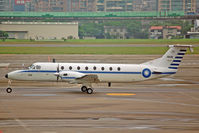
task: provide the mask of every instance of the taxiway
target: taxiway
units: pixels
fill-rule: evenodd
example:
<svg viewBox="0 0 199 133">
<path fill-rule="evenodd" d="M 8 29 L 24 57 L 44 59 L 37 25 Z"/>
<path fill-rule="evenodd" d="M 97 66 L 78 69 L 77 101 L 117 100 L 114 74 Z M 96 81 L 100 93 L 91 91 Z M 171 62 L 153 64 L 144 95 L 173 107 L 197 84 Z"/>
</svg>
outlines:
<svg viewBox="0 0 199 133">
<path fill-rule="evenodd" d="M 7 94 L 5 90 L 7 86 L 7 81 L 4 77 L 5 73 L 13 70 L 20 69 L 38 61 L 48 61 L 48 55 L 1 55 L 0 60 L 0 72 L 1 70 L 0 79 L 0 132 L 5 133 L 64 133 L 68 132 L 73 133 L 99 133 L 104 132 L 115 133 L 119 133 L 123 132 L 128 133 L 141 133 L 145 132 L 150 133 L 198 133 L 199 129 L 199 64 L 198 55 L 186 55 L 179 70 L 175 76 L 160 79 L 129 84 L 114 84 L 110 89 L 107 84 L 100 84 L 94 85 L 95 90 L 94 94 L 90 95 L 80 92 L 80 85 L 71 85 L 64 83 L 59 83 L 17 82 L 13 82 L 12 87 L 14 89 L 12 94 Z M 139 63 L 159 57 L 157 55 L 73 55 L 49 55 L 53 58 L 56 58 L 58 62 L 90 62 L 99 63 L 103 62 L 108 63 Z M 24 63 L 24 66 L 20 65 Z"/>
</svg>

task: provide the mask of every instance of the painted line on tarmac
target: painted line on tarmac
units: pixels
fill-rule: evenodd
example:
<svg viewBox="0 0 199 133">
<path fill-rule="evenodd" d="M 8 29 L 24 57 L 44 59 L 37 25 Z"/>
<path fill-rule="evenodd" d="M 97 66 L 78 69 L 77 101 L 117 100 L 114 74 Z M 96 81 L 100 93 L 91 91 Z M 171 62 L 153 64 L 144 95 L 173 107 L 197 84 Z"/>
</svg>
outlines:
<svg viewBox="0 0 199 133">
<path fill-rule="evenodd" d="M 106 95 L 111 96 L 133 96 L 137 94 L 132 93 L 106 93 Z"/>
<path fill-rule="evenodd" d="M 33 96 L 38 97 L 43 97 L 52 96 L 56 96 L 56 94 L 23 94 L 23 96 L 26 96 L 35 97 Z"/>
<path fill-rule="evenodd" d="M 157 103 L 166 104 L 177 105 L 186 106 L 195 107 L 199 107 L 199 105 L 197 104 L 191 104 L 183 103 L 173 102 L 161 101 L 157 100 L 145 99 L 137 99 L 133 98 L 135 99 L 127 98 L 123 98 L 123 100 L 129 100 L 141 102 L 150 102 Z M 119 100 L 117 98 L 113 98 L 112 96 L 112 99 Z"/>
<path fill-rule="evenodd" d="M 20 120 L 19 119 L 15 119 L 16 122 L 27 131 L 32 131 L 28 128 L 27 127 L 25 124 L 26 123 L 24 123 Z"/>
</svg>

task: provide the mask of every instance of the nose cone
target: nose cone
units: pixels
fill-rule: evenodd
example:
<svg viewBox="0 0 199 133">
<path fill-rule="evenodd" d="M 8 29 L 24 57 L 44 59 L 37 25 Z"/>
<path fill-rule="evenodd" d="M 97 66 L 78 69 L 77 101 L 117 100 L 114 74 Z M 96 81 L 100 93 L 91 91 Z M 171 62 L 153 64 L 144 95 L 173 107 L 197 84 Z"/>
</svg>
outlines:
<svg viewBox="0 0 199 133">
<path fill-rule="evenodd" d="M 5 78 L 8 78 L 8 74 L 7 75 L 6 73 Z"/>
</svg>

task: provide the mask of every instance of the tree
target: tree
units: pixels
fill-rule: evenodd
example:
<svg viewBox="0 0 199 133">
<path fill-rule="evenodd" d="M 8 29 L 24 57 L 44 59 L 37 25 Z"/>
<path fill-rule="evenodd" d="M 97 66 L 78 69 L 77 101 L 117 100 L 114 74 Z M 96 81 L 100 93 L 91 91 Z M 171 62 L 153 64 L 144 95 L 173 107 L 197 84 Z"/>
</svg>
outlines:
<svg viewBox="0 0 199 133">
<path fill-rule="evenodd" d="M 104 38 L 104 28 L 102 24 L 95 23 L 89 22 L 87 23 L 83 23 L 79 25 L 79 37 L 82 38 L 87 36 L 88 37 Z"/>
<path fill-rule="evenodd" d="M 4 42 L 8 37 L 8 33 L 4 31 L 0 31 L 0 37 Z"/>
</svg>

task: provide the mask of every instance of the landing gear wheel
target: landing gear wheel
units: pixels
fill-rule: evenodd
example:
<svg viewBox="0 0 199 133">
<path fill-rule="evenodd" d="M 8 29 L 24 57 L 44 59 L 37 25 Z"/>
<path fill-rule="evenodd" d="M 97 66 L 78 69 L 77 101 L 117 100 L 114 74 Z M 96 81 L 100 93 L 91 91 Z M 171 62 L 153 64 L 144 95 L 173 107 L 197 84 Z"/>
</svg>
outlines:
<svg viewBox="0 0 199 133">
<path fill-rule="evenodd" d="M 93 89 L 89 88 L 87 90 L 87 94 L 92 94 L 93 93 Z"/>
<path fill-rule="evenodd" d="M 87 87 L 86 86 L 82 86 L 81 89 L 82 92 L 87 92 Z"/>
<path fill-rule="evenodd" d="M 11 93 L 12 91 L 12 89 L 10 87 L 6 89 L 7 94 L 8 93 Z"/>
</svg>

